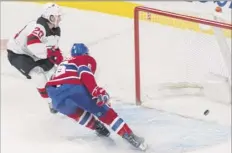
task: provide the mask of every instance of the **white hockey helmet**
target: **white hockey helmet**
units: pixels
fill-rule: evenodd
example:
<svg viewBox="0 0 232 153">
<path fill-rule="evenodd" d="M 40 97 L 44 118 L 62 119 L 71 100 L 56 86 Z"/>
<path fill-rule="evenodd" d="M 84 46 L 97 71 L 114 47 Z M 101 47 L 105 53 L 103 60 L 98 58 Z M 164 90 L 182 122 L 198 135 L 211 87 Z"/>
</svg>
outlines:
<svg viewBox="0 0 232 153">
<path fill-rule="evenodd" d="M 51 23 L 55 26 L 53 27 L 58 27 L 61 20 L 62 11 L 59 5 L 58 5 L 54 3 L 46 3 L 44 6 L 43 11 L 41 16 L 46 19 Z"/>
</svg>

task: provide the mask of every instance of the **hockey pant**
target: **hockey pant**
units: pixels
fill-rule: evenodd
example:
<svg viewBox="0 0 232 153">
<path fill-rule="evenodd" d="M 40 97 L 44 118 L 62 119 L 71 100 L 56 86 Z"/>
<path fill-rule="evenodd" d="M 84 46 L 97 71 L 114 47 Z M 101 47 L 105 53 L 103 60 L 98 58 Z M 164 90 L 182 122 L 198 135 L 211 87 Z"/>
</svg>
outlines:
<svg viewBox="0 0 232 153">
<path fill-rule="evenodd" d="M 103 105 L 102 107 L 97 106 L 96 104 L 96 100 L 93 100 L 92 97 L 84 86 L 85 85 L 74 85 L 67 84 L 56 87 L 50 86 L 46 88 L 48 94 L 51 99 L 52 99 L 53 107 L 54 108 L 61 113 L 70 117 L 77 121 L 78 123 L 87 127 L 91 129 L 94 129 L 93 125 L 94 125 L 95 120 L 94 116 L 104 123 L 110 126 L 113 131 L 114 131 L 121 136 L 125 134 L 129 134 L 132 132 L 130 128 L 128 126 L 123 120 L 123 119 L 119 117 L 115 111 L 107 105 Z"/>
<path fill-rule="evenodd" d="M 31 57 L 27 55 L 23 54 L 17 54 L 12 51 L 8 49 L 7 51 L 8 53 L 8 59 L 11 65 L 15 67 L 20 72 L 28 79 L 30 79 L 36 87 L 38 91 L 43 98 L 48 98 L 48 96 L 44 87 L 46 83 L 51 76 L 54 72 L 55 70 L 55 66 L 47 59 L 43 59 L 36 61 Z"/>
</svg>

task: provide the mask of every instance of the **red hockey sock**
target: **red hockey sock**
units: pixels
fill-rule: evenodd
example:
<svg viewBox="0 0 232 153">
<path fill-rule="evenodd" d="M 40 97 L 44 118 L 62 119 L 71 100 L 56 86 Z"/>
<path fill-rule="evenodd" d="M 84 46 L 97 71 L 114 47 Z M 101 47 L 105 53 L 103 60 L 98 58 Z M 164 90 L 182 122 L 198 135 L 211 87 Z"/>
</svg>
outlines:
<svg viewBox="0 0 232 153">
<path fill-rule="evenodd" d="M 95 124 L 96 120 L 92 114 L 88 112 L 81 109 L 78 109 L 76 113 L 75 114 L 67 115 L 71 118 L 75 120 L 80 124 L 90 129 L 94 130 L 95 128 Z"/>
<path fill-rule="evenodd" d="M 132 131 L 126 123 L 119 117 L 118 116 L 116 112 L 112 109 L 108 109 L 110 110 L 103 116 L 99 118 L 100 120 L 111 127 L 113 131 L 115 131 L 118 135 L 123 136 L 125 133 L 130 134 L 132 133 Z"/>
<path fill-rule="evenodd" d="M 125 133 L 130 134 L 132 133 L 132 131 L 126 123 L 122 126 L 122 127 L 117 133 L 118 135 L 123 136 Z"/>
<path fill-rule="evenodd" d="M 40 94 L 42 98 L 48 98 L 48 96 L 47 92 L 45 88 L 37 88 L 37 89 Z"/>
</svg>

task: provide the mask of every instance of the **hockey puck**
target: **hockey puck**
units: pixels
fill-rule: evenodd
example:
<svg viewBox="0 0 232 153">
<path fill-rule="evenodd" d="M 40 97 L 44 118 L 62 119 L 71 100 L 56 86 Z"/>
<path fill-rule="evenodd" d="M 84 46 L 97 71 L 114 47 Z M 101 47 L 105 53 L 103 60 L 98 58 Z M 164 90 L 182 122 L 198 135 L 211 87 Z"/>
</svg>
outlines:
<svg viewBox="0 0 232 153">
<path fill-rule="evenodd" d="M 209 114 L 209 110 L 205 110 L 204 114 L 205 116 Z"/>
</svg>

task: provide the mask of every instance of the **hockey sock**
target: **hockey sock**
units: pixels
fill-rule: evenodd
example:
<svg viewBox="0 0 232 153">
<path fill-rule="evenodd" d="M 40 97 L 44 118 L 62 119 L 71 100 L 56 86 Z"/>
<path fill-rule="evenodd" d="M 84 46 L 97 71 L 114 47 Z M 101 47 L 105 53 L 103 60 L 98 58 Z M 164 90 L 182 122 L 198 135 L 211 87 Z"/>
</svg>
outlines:
<svg viewBox="0 0 232 153">
<path fill-rule="evenodd" d="M 42 98 L 48 98 L 48 94 L 45 88 L 37 88 L 37 89 L 40 94 Z"/>
<path fill-rule="evenodd" d="M 94 116 L 90 113 L 81 109 L 77 109 L 77 112 L 73 114 L 67 116 L 73 119 L 79 123 L 79 124 L 84 126 L 90 129 L 95 130 L 95 126 L 96 120 Z"/>
<path fill-rule="evenodd" d="M 132 131 L 129 127 L 123 120 L 122 118 L 118 117 L 117 113 L 111 108 L 110 108 L 105 115 L 100 117 L 99 120 L 110 126 L 112 130 L 116 132 L 118 135 L 123 136 L 125 134 L 131 134 L 132 132 Z"/>
</svg>

